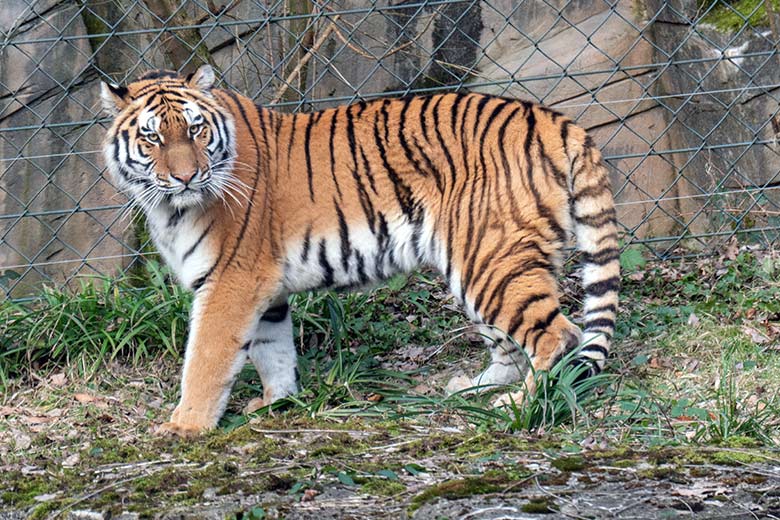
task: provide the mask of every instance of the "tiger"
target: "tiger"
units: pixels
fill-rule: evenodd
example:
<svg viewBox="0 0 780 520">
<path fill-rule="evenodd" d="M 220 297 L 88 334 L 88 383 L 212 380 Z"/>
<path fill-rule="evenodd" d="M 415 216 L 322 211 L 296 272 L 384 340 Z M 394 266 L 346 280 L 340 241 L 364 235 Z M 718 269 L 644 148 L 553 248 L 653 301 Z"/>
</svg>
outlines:
<svg viewBox="0 0 780 520">
<path fill-rule="evenodd" d="M 535 103 L 472 92 L 454 92 L 363 101 L 311 113 L 284 113 L 261 106 L 235 91 L 216 87 L 217 75 L 212 67 L 206 64 L 187 76 L 168 70 L 151 71 L 125 86 L 101 83 L 102 106 L 111 119 L 103 145 L 106 167 L 117 186 L 144 215 L 154 244 L 180 284 L 194 293 L 177 407 L 158 432 L 183 436 L 197 435 L 215 427 L 224 412 L 236 377 L 249 357 L 262 382 L 262 406 L 297 393 L 300 385 L 288 296 L 301 291 L 363 287 L 418 268 L 436 269 L 471 321 L 486 335 L 491 362 L 478 376 L 454 378 L 446 388 L 451 392 L 521 383 L 495 400 L 495 406 L 512 406 L 534 391 L 533 371 L 548 370 L 572 351 L 591 377 L 603 370 L 615 330 L 620 274 L 616 214 L 607 167 L 589 135 L 564 115 Z M 582 329 L 561 312 L 558 278 L 572 238 L 582 259 Z"/>
</svg>

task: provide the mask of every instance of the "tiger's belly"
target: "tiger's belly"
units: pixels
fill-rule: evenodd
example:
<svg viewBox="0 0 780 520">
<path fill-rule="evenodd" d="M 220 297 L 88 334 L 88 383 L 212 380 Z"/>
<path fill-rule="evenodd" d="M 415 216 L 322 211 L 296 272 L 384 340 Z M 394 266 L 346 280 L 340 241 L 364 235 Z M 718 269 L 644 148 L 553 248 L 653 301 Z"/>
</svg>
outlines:
<svg viewBox="0 0 780 520">
<path fill-rule="evenodd" d="M 295 292 L 325 288 L 338 289 L 350 289 L 370 286 L 401 272 L 408 272 L 424 264 L 440 264 L 434 260 L 434 245 L 432 233 L 420 225 L 414 225 L 402 218 L 388 220 L 385 227 L 371 229 L 366 225 L 344 227 L 325 233 L 308 232 L 288 245 L 284 266 L 283 285 L 288 292 Z"/>
</svg>

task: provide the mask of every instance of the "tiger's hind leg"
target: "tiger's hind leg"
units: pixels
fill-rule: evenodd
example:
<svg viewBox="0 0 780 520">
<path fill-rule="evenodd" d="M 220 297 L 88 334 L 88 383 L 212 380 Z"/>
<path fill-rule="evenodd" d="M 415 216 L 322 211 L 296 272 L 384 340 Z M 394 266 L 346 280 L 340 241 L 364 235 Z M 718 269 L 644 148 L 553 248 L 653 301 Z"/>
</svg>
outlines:
<svg viewBox="0 0 780 520">
<path fill-rule="evenodd" d="M 263 396 L 250 401 L 245 410 L 253 411 L 299 391 L 299 376 L 297 368 L 297 355 L 293 339 L 293 333 L 290 308 L 285 297 L 279 299 L 261 316 L 256 325 L 248 346 L 248 355 L 261 379 L 263 387 Z"/>
<path fill-rule="evenodd" d="M 484 372 L 469 380 L 451 381 L 448 390 L 454 390 L 459 385 L 479 386 L 487 389 L 491 385 L 506 385 L 521 381 L 529 361 L 533 370 L 529 371 L 525 379 L 525 391 L 534 392 L 534 371 L 548 370 L 569 351 L 578 347 L 582 332 L 560 312 L 558 287 L 554 274 L 554 266 L 537 261 L 524 262 L 519 258 L 519 268 L 503 270 L 507 273 L 503 276 L 484 274 L 482 284 L 480 279 L 469 285 L 466 294 L 466 307 L 473 310 L 474 317 L 494 329 L 489 336 L 497 340 L 491 343 L 491 363 Z M 522 405 L 524 397 L 522 391 L 500 397 L 495 404 L 502 405 L 512 401 Z"/>
<path fill-rule="evenodd" d="M 473 378 L 465 375 L 457 376 L 451 379 L 448 384 L 446 390 L 449 393 L 490 390 L 493 386 L 511 384 L 520 381 L 528 365 L 526 355 L 506 335 L 492 327 L 481 325 L 479 331 L 490 351 L 491 357 L 488 367 L 481 373 Z"/>
</svg>

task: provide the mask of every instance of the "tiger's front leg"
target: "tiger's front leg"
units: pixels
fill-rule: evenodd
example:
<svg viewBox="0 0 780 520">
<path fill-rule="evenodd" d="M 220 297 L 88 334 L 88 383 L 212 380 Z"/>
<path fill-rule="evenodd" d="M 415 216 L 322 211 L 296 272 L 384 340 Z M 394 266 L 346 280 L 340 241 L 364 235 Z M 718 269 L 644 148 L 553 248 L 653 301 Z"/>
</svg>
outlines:
<svg viewBox="0 0 780 520">
<path fill-rule="evenodd" d="M 160 427 L 158 433 L 171 433 L 182 436 L 194 435 L 215 427 L 225 409 L 233 384 L 247 357 L 247 350 L 243 347 L 246 343 L 258 312 L 269 305 L 272 295 L 265 296 L 263 291 L 252 291 L 243 281 L 212 280 L 196 294 L 191 313 L 189 337 L 187 343 L 182 377 L 180 402 L 172 414 L 171 420 Z"/>
</svg>

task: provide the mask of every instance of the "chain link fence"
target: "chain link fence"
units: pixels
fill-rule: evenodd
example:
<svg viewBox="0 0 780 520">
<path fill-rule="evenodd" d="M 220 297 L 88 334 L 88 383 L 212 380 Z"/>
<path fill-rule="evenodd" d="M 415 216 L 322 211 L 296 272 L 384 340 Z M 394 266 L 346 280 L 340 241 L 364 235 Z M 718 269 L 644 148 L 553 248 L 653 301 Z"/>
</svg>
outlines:
<svg viewBox="0 0 780 520">
<path fill-rule="evenodd" d="M 221 73 L 221 87 L 235 89 L 264 104 L 285 111 L 312 111 L 361 99 L 444 91 L 478 91 L 539 101 L 570 116 L 592 133 L 609 163 L 625 246 L 640 248 L 645 256 L 658 259 L 718 253 L 729 240 L 773 248 L 780 232 L 780 158 L 777 140 L 780 129 L 780 63 L 778 59 L 778 0 L 742 0 L 738 3 L 708 0 L 567 0 L 378 0 L 362 2 L 354 0 L 3 0 L 0 4 L 0 296 L 18 298 L 34 296 L 43 282 L 64 286 L 80 275 L 112 275 L 132 267 L 149 250 L 142 224 L 122 216 L 126 200 L 116 192 L 104 170 L 100 149 L 107 121 L 99 109 L 99 80 L 126 83 L 152 67 L 189 71 L 209 62 Z"/>
</svg>

